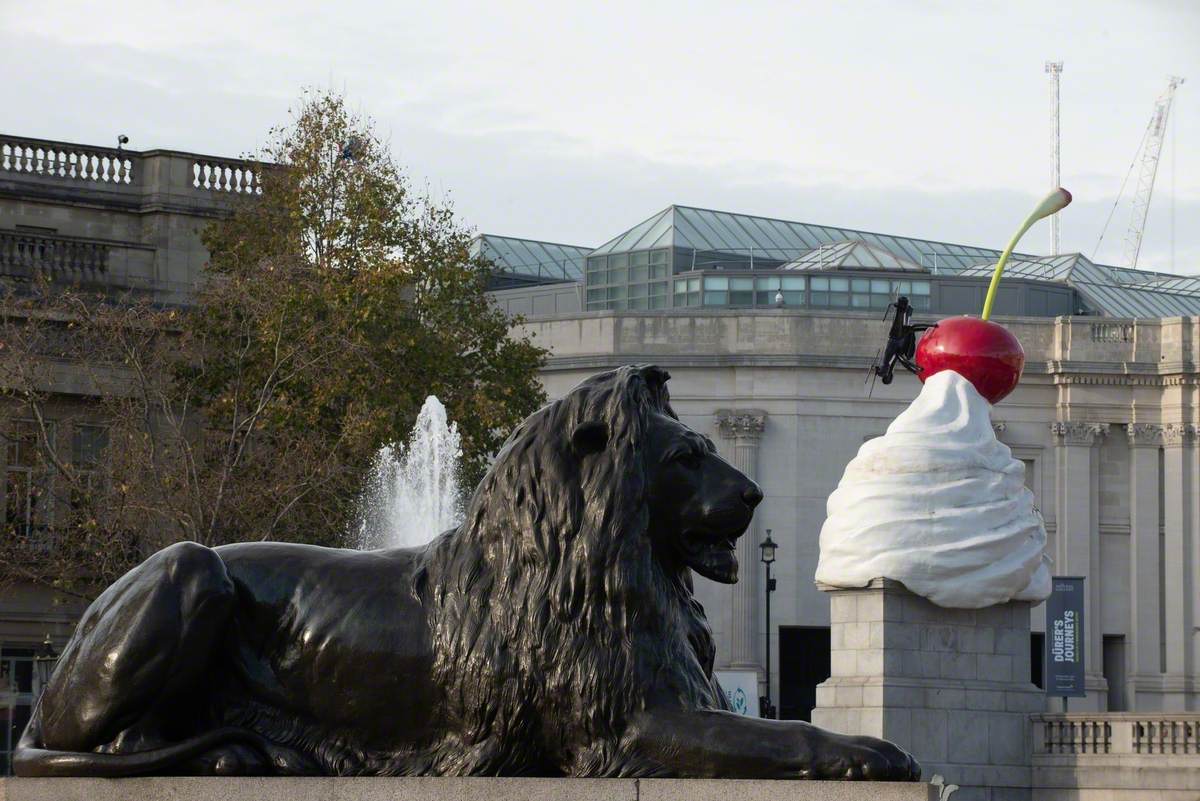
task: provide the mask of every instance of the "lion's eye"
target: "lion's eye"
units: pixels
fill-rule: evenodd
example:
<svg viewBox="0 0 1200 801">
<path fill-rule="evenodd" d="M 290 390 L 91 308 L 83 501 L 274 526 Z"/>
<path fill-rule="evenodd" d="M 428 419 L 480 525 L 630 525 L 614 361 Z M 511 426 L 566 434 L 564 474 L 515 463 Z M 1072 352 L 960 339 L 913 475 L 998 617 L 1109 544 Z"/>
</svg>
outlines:
<svg viewBox="0 0 1200 801">
<path fill-rule="evenodd" d="M 689 469 L 699 469 L 702 459 L 701 455 L 693 451 L 688 450 L 681 453 L 676 457 L 676 461 Z"/>
</svg>

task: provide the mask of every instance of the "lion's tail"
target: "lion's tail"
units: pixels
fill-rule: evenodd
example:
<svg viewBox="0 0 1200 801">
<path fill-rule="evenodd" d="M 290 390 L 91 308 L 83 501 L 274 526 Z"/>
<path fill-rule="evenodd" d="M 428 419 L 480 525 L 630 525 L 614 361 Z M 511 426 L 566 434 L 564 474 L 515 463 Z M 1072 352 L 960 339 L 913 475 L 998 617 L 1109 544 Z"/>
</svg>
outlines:
<svg viewBox="0 0 1200 801">
<path fill-rule="evenodd" d="M 13 767 L 16 775 L 24 777 L 91 777 L 114 778 L 158 773 L 178 767 L 184 761 L 201 755 L 219 746 L 235 742 L 240 742 L 262 750 L 265 741 L 256 733 L 246 729 L 230 727 L 215 729 L 171 745 L 145 751 L 122 754 L 62 751 L 42 748 L 35 743 L 35 733 L 32 726 L 26 730 L 13 754 Z"/>
</svg>

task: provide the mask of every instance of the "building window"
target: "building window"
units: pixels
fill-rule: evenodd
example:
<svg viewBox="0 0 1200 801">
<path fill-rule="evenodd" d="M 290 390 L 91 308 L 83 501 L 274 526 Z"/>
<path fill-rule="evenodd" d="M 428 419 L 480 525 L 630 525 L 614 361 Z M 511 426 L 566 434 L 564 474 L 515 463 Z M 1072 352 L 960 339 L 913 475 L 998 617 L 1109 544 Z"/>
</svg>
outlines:
<svg viewBox="0 0 1200 801">
<path fill-rule="evenodd" d="M 892 282 L 892 297 L 904 296 L 908 297 L 914 310 L 921 311 L 927 311 L 930 307 L 930 298 L 931 286 L 929 281 L 914 281 L 905 280 Z"/>
<path fill-rule="evenodd" d="M 729 279 L 729 303 L 733 306 L 752 306 L 754 303 L 754 279 L 750 277 L 734 277 Z"/>
<path fill-rule="evenodd" d="M 654 309 L 667 308 L 667 298 L 668 282 L 664 281 L 660 281 L 649 284 L 648 293 L 649 308 Z"/>
<path fill-rule="evenodd" d="M 674 282 L 674 300 L 673 304 L 675 307 L 696 306 L 700 305 L 700 292 L 701 278 L 695 278 L 679 279 Z"/>
<path fill-rule="evenodd" d="M 784 298 L 785 305 L 790 306 L 802 306 L 806 305 L 806 287 L 807 281 L 806 277 L 800 276 L 784 276 L 781 280 L 781 286 Z"/>
<path fill-rule="evenodd" d="M 861 311 L 883 310 L 899 296 L 907 296 L 915 310 L 926 311 L 930 306 L 930 281 L 895 280 L 861 277 L 845 277 L 813 276 L 810 282 L 812 306 L 826 308 L 848 308 Z"/>
<path fill-rule="evenodd" d="M 649 253 L 645 251 L 630 254 L 629 279 L 629 283 L 642 282 L 648 281 L 649 276 Z"/>
<path fill-rule="evenodd" d="M 629 254 L 615 254 L 608 257 L 608 264 L 607 283 L 612 284 L 625 284 L 628 280 Z"/>
<path fill-rule="evenodd" d="M 36 421 L 18 420 L 9 422 L 4 433 L 5 445 L 5 530 L 11 536 L 27 540 L 34 538 L 45 531 L 49 524 L 51 495 L 49 473 L 45 468 L 39 448 L 41 432 Z M 49 433 L 53 438 L 53 427 L 48 423 Z"/>
<path fill-rule="evenodd" d="M 703 306 L 724 306 L 729 304 L 729 278 L 724 276 L 707 276 L 703 279 L 704 285 Z"/>
<path fill-rule="evenodd" d="M 606 256 L 595 256 L 587 258 L 586 277 L 586 310 L 604 310 L 607 306 L 607 292 L 604 287 L 608 282 L 608 276 L 607 267 L 608 261 Z"/>
<path fill-rule="evenodd" d="M 822 277 L 811 277 L 811 302 L 814 307 L 837 308 L 848 308 L 850 304 L 850 279 L 837 277 Z"/>
<path fill-rule="evenodd" d="M 78 480 L 75 492 L 90 495 L 101 489 L 102 472 L 101 467 L 104 452 L 108 445 L 108 428 L 99 425 L 81 424 L 74 427 L 72 438 L 72 461 Z M 73 492 L 72 507 L 79 507 L 83 498 Z"/>
<path fill-rule="evenodd" d="M 0 648 L 0 776 L 12 775 L 12 753 L 30 718 L 32 706 L 40 688 L 35 687 L 34 649 L 27 647 L 13 647 L 6 645 Z"/>
<path fill-rule="evenodd" d="M 761 306 L 768 306 L 775 304 L 775 295 L 780 291 L 781 285 L 781 279 L 778 277 L 759 277 L 755 279 L 755 304 Z"/>
<path fill-rule="evenodd" d="M 668 251 L 664 249 L 650 251 L 650 279 L 664 279 L 668 277 L 670 273 L 668 261 Z"/>
<path fill-rule="evenodd" d="M 587 295 L 586 306 L 587 310 L 665 308 L 669 305 L 667 300 L 668 288 L 665 280 L 669 275 L 668 250 L 642 251 L 589 257 L 587 261 Z"/>
<path fill-rule="evenodd" d="M 595 256 L 587 259 L 587 284 L 590 285 L 606 283 L 607 260 L 605 256 Z"/>
</svg>

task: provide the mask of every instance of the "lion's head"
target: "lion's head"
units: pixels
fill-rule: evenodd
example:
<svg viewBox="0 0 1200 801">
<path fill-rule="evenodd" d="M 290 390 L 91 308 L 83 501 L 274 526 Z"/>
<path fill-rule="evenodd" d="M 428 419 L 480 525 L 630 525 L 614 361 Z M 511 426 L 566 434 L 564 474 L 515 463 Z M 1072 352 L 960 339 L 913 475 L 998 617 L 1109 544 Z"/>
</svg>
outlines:
<svg viewBox="0 0 1200 801">
<path fill-rule="evenodd" d="M 430 579 L 441 611 L 437 671 L 458 690 L 465 717 L 478 721 L 479 735 L 494 743 L 529 742 L 527 726 L 547 727 L 545 748 L 569 753 L 578 745 L 556 739 L 568 732 L 590 731 L 592 753 L 565 757 L 620 768 L 619 749 L 597 754 L 594 743 L 618 741 L 626 719 L 652 695 L 693 707 L 720 707 L 724 702 L 711 677 L 714 648 L 702 609 L 692 596 L 691 570 L 726 584 L 738 580 L 734 543 L 745 531 L 762 496 L 759 487 L 718 455 L 711 441 L 680 423 L 669 402 L 666 371 L 652 366 L 628 366 L 594 376 L 529 417 L 513 432 L 471 499 L 463 526 L 433 544 L 442 568 L 431 567 Z M 489 753 L 487 760 L 530 757 Z M 576 721 L 559 732 L 554 721 Z"/>
<path fill-rule="evenodd" d="M 650 411 L 644 456 L 648 487 L 647 498 L 650 519 L 649 534 L 664 563 L 677 563 L 690 568 L 704 577 L 723 583 L 736 583 L 738 576 L 738 564 L 735 553 L 736 542 L 746 531 L 754 509 L 762 499 L 762 493 L 756 484 L 718 455 L 711 440 L 695 432 L 677 420 L 668 408 L 664 411 Z"/>
</svg>

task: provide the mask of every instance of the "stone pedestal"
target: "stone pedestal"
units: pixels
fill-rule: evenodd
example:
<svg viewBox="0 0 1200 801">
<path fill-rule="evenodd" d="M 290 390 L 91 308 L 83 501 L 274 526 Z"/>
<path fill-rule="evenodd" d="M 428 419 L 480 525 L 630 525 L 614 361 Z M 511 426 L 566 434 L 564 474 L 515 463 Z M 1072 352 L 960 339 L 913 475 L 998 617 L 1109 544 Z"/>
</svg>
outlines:
<svg viewBox="0 0 1200 801">
<path fill-rule="evenodd" d="M 173 801 L 939 801 L 939 788 L 928 784 L 859 782 L 639 779 L 463 778 L 224 778 L 167 777 L 116 779 L 37 779 L 0 777 L 0 801 L 148 801 L 161 799 Z"/>
<path fill-rule="evenodd" d="M 905 747 L 921 761 L 925 782 L 937 773 L 960 788 L 953 801 L 994 801 L 1031 798 L 1031 749 L 1029 713 L 1044 711 L 1044 696 L 1030 681 L 1030 604 L 1014 602 L 978 610 L 945 609 L 913 594 L 897 582 L 879 578 L 863 589 L 847 590 L 820 587 L 831 595 L 831 678 L 818 686 L 813 723 L 831 730 L 882 737 Z"/>
</svg>

